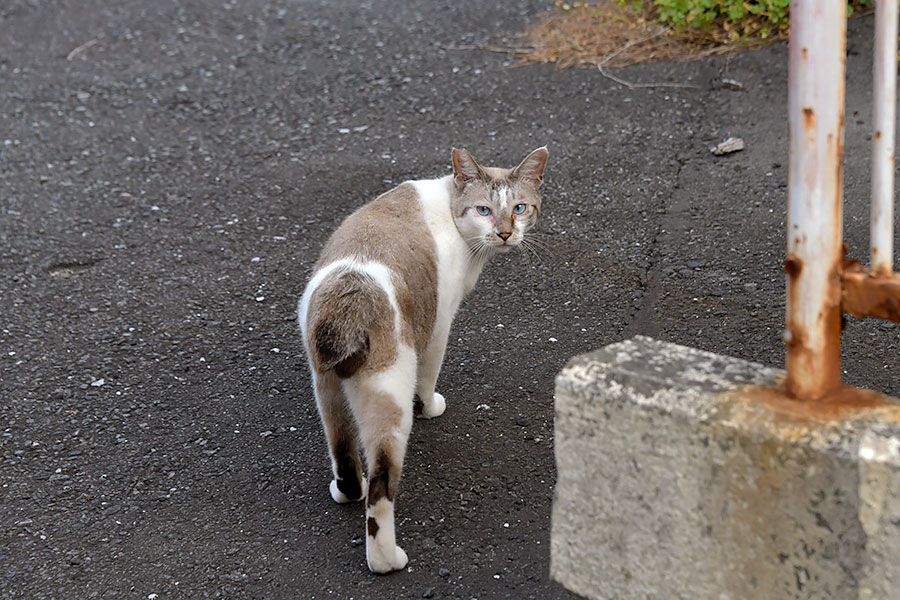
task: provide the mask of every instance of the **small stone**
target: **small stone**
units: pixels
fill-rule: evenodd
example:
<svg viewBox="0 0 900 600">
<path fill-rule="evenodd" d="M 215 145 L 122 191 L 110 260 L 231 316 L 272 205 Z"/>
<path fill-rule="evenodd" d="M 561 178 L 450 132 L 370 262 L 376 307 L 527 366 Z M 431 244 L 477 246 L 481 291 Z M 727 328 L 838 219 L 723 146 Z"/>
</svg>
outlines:
<svg viewBox="0 0 900 600">
<path fill-rule="evenodd" d="M 434 595 L 434 588 L 428 588 L 423 594 L 423 598 L 432 598 Z"/>
<path fill-rule="evenodd" d="M 445 578 L 449 576 L 450 575 L 450 571 L 448 569 L 444 568 L 440 568 L 439 571 L 439 576 L 443 578 Z"/>
<path fill-rule="evenodd" d="M 711 152 L 715 155 L 723 155 L 739 151 L 744 149 L 744 142 L 742 138 L 731 137 L 710 149 Z"/>
</svg>

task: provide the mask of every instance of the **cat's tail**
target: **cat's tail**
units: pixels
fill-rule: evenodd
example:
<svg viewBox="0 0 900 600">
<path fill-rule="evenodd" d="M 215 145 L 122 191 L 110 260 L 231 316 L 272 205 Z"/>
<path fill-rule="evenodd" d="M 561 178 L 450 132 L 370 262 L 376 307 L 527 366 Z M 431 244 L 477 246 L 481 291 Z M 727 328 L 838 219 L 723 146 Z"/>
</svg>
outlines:
<svg viewBox="0 0 900 600">
<path fill-rule="evenodd" d="M 370 331 L 377 323 L 387 299 L 373 279 L 359 272 L 345 272 L 340 275 L 325 281 L 314 292 L 310 300 L 308 322 L 308 346 L 313 364 L 318 372 L 333 371 L 341 378 L 351 377 L 366 363 L 371 351 Z"/>
</svg>

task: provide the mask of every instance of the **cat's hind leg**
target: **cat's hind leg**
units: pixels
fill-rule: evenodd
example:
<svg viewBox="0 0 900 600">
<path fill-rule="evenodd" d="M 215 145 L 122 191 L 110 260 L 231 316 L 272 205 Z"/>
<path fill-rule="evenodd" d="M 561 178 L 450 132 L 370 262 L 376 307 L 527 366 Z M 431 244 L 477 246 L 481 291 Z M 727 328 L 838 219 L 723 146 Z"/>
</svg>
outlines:
<svg viewBox="0 0 900 600">
<path fill-rule="evenodd" d="M 330 491 L 333 499 L 340 504 L 361 500 L 367 492 L 366 480 L 362 475 L 355 422 L 345 400 L 340 381 L 333 371 L 315 374 L 315 390 L 317 403 L 329 447 L 334 478 L 330 485 Z"/>
<path fill-rule="evenodd" d="M 369 570 L 378 573 L 384 573 L 405 568 L 408 561 L 406 553 L 397 545 L 394 518 L 394 504 L 412 422 L 416 366 L 413 349 L 400 345 L 395 365 L 374 374 L 360 374 L 344 383 L 344 387 L 357 420 L 368 467 L 369 482 L 366 504 L 366 554 Z"/>
</svg>

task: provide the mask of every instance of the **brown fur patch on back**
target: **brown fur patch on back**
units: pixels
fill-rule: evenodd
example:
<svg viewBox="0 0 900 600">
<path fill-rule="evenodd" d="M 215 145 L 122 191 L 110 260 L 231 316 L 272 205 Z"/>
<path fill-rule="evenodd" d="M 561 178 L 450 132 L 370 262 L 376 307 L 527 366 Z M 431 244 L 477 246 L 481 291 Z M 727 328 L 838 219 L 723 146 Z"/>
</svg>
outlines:
<svg viewBox="0 0 900 600">
<path fill-rule="evenodd" d="M 418 354 L 423 352 L 430 339 L 436 317 L 437 303 L 437 255 L 435 243 L 425 222 L 415 186 L 406 183 L 382 195 L 349 216 L 328 241 L 317 264 L 317 269 L 342 258 L 355 257 L 382 263 L 396 274 L 393 282 L 401 315 L 401 334 L 403 342 L 415 348 Z"/>
</svg>

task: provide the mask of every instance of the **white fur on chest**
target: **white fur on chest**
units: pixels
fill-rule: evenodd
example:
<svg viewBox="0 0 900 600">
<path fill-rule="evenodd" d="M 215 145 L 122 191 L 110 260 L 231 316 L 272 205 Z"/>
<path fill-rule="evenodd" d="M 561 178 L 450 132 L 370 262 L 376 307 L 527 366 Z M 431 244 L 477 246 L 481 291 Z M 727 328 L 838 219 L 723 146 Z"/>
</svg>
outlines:
<svg viewBox="0 0 900 600">
<path fill-rule="evenodd" d="M 448 187 L 452 178 L 448 176 L 444 178 L 411 182 L 416 188 L 423 211 L 424 219 L 435 242 L 437 255 L 438 295 L 438 319 L 452 318 L 464 296 L 474 287 L 483 267 L 483 262 L 472 259 L 469 247 L 457 228 L 451 213 Z"/>
</svg>

